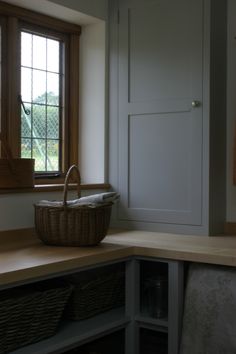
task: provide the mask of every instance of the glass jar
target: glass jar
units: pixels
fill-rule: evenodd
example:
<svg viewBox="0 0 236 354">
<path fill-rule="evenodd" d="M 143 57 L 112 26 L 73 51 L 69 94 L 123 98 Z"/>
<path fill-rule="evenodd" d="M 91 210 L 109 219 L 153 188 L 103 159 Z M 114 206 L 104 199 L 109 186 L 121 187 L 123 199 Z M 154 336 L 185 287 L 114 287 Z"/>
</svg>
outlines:
<svg viewBox="0 0 236 354">
<path fill-rule="evenodd" d="M 162 275 L 152 277 L 146 279 L 144 285 L 144 292 L 146 308 L 147 312 L 150 317 L 157 318 L 163 318 L 167 317 L 168 313 L 168 281 L 167 277 Z"/>
</svg>

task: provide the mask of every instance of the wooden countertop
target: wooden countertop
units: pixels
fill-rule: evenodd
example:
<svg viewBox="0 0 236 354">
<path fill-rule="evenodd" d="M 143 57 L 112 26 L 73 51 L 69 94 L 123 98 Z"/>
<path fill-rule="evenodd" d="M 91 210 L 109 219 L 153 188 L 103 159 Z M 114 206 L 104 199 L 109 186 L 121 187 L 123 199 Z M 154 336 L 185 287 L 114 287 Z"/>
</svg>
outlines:
<svg viewBox="0 0 236 354">
<path fill-rule="evenodd" d="M 0 287 L 19 282 L 28 281 L 53 274 L 64 272 L 78 268 L 127 257 L 132 253 L 132 247 L 106 243 L 102 243 L 98 246 L 94 247 L 58 247 L 45 245 L 37 238 L 32 230 L 20 230 L 16 231 L 9 231 L 0 233 Z"/>
<path fill-rule="evenodd" d="M 131 256 L 142 256 L 155 257 L 198 262 L 210 263 L 231 266 L 236 266 L 236 236 L 222 236 L 210 237 L 179 235 L 158 233 L 142 231 L 137 231 L 111 230 L 109 234 L 99 246 L 78 248 L 79 247 L 59 247 L 47 246 L 39 241 L 32 230 L 20 230 L 16 231 L 0 232 L 0 287 L 9 286 L 18 282 L 29 281 L 54 274 L 104 262 L 115 260 Z"/>
<path fill-rule="evenodd" d="M 113 244 L 120 245 L 132 246 L 134 255 L 153 257 L 166 258 L 180 260 L 215 264 L 231 266 L 236 266 L 236 236 L 210 236 L 182 235 L 152 232 L 132 230 L 127 231 L 123 230 L 111 230 L 105 240 Z"/>
</svg>

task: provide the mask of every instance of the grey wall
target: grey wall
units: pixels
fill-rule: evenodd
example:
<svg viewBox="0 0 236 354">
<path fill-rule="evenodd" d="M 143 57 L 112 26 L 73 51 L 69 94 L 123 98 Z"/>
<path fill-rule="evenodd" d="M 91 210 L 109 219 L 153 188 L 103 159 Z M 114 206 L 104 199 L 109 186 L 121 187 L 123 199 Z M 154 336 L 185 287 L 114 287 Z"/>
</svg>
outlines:
<svg viewBox="0 0 236 354">
<path fill-rule="evenodd" d="M 101 19 L 107 19 L 107 12 L 108 0 L 48 0 L 51 2 L 70 8 L 86 14 L 92 16 L 97 17 Z"/>
</svg>

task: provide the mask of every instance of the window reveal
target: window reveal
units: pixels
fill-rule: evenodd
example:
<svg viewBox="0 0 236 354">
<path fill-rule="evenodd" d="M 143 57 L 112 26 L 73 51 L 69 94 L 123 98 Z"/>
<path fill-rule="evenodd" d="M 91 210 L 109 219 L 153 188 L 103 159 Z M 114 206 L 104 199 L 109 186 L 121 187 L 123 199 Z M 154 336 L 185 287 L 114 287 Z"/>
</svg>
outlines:
<svg viewBox="0 0 236 354">
<path fill-rule="evenodd" d="M 63 175 L 71 164 L 78 164 L 78 123 L 79 101 L 78 97 L 79 83 L 79 39 L 81 28 L 78 26 L 24 9 L 0 2 L 0 13 L 2 21 L 8 23 L 1 39 L 7 44 L 1 47 L 1 51 L 5 64 L 1 71 L 5 79 L 1 81 L 1 88 L 4 92 L 4 98 L 1 103 L 1 131 L 8 141 L 15 157 L 35 158 L 35 170 L 38 184 L 59 183 L 63 182 Z M 57 181 L 50 179 L 57 176 Z"/>
</svg>

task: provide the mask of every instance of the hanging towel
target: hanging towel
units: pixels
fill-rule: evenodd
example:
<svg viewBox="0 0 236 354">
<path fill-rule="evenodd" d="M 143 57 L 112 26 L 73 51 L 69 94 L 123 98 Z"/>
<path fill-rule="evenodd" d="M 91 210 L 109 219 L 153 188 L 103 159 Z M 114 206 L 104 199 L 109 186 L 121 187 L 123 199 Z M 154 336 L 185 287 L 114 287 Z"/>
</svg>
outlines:
<svg viewBox="0 0 236 354">
<path fill-rule="evenodd" d="M 67 207 L 74 208 L 84 206 L 95 207 L 111 202 L 113 203 L 119 200 L 119 196 L 120 195 L 115 192 L 108 192 L 104 193 L 101 193 L 79 198 L 80 199 L 71 200 L 67 201 Z M 54 201 L 42 200 L 36 204 L 39 206 L 46 206 L 59 207 L 63 206 L 63 202 L 61 201 Z"/>
<path fill-rule="evenodd" d="M 202 264 L 191 264 L 189 271 L 186 290 L 185 301 L 181 347 L 180 354 L 236 354 L 236 268 L 217 266 Z"/>
</svg>

